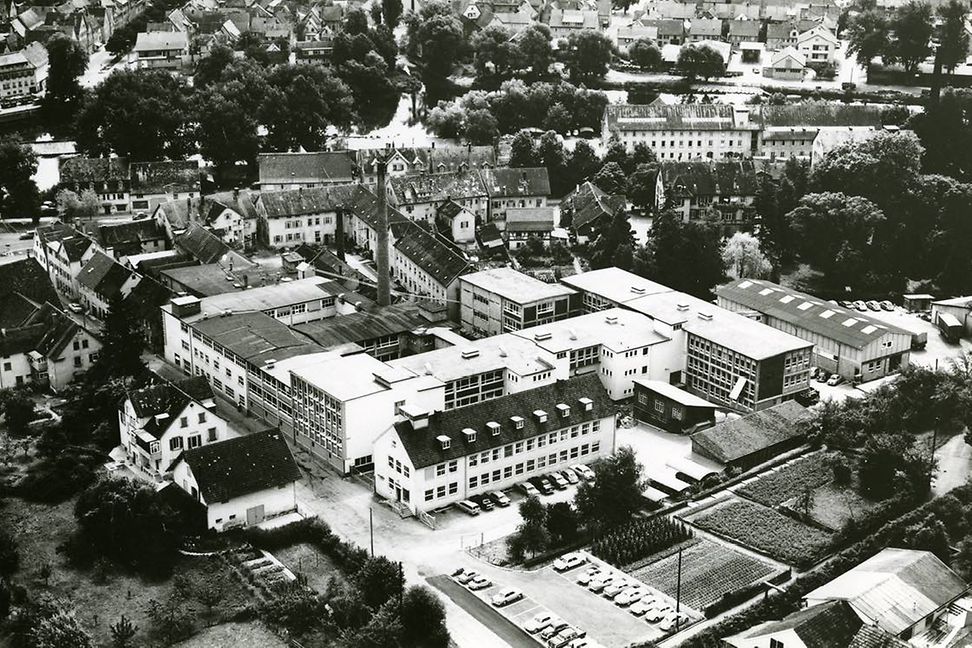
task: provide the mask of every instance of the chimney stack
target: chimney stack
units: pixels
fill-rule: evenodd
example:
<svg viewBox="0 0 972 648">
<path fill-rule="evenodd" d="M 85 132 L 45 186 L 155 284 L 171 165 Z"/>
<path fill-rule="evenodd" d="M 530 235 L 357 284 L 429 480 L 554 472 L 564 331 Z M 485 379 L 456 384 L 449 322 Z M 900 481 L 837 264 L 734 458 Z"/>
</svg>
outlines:
<svg viewBox="0 0 972 648">
<path fill-rule="evenodd" d="M 378 205 L 377 244 L 377 251 L 375 257 L 377 267 L 378 281 L 377 299 L 379 306 L 388 306 L 390 302 L 390 280 L 388 210 L 386 188 L 386 159 L 381 155 L 381 161 L 378 167 L 377 181 Z"/>
</svg>

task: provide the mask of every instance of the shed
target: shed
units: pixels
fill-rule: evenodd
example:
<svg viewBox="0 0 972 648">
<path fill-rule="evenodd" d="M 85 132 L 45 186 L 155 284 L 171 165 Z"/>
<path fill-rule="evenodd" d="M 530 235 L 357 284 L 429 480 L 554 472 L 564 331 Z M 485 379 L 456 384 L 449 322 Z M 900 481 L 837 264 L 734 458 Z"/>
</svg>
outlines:
<svg viewBox="0 0 972 648">
<path fill-rule="evenodd" d="M 797 447 L 806 439 L 806 431 L 803 423 L 809 416 L 807 409 L 793 401 L 786 401 L 772 407 L 715 426 L 692 435 L 692 448 L 695 453 L 728 466 L 748 469 L 782 453 Z"/>
<path fill-rule="evenodd" d="M 637 420 L 663 429 L 673 433 L 681 433 L 714 424 L 716 405 L 677 387 L 662 381 L 635 379 L 634 384 L 635 398 L 633 412 Z"/>
<path fill-rule="evenodd" d="M 934 296 L 926 293 L 919 293 L 917 294 L 907 294 L 903 295 L 903 305 L 908 312 L 925 312 L 930 310 Z"/>
</svg>

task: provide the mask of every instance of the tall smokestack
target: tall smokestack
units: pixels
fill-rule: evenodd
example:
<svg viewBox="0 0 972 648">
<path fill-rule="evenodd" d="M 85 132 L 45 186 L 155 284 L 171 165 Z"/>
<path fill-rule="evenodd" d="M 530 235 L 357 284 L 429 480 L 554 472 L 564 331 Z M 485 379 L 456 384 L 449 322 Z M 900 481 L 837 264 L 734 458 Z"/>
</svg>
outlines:
<svg viewBox="0 0 972 648">
<path fill-rule="evenodd" d="M 377 181 L 378 206 L 377 243 L 376 261 L 378 278 L 377 299 L 379 306 L 389 306 L 390 300 L 389 236 L 387 195 L 386 190 L 386 162 L 384 154 L 380 154 L 378 158 Z"/>
<path fill-rule="evenodd" d="M 345 210 L 343 206 L 336 209 L 335 246 L 337 255 L 342 261 L 346 260 L 345 253 L 345 242 L 344 219 Z"/>
</svg>

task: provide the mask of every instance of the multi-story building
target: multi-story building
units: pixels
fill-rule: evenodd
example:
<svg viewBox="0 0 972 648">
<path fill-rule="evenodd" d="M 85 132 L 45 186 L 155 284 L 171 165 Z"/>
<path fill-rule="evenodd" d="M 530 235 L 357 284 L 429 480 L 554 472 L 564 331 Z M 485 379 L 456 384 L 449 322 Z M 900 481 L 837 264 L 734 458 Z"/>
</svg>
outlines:
<svg viewBox="0 0 972 648">
<path fill-rule="evenodd" d="M 347 151 L 320 151 L 305 153 L 263 153 L 258 156 L 260 191 L 282 191 L 302 188 L 306 189 L 334 185 L 350 184 L 354 179 L 354 158 L 352 153 Z"/>
<path fill-rule="evenodd" d="M 375 488 L 378 494 L 416 513 L 437 509 L 486 491 L 506 489 L 523 480 L 577 463 L 588 462 L 614 452 L 616 421 L 615 407 L 594 375 L 570 380 L 564 380 L 526 392 L 508 395 L 488 402 L 443 412 L 413 407 L 402 408 L 403 416 L 374 444 Z"/>
<path fill-rule="evenodd" d="M 387 178 L 433 173 L 462 172 L 494 168 L 496 164 L 495 152 L 492 146 L 436 146 L 413 148 L 362 149 L 355 152 L 358 170 L 362 181 L 368 184 L 377 183 L 378 164 L 384 164 Z"/>
<path fill-rule="evenodd" d="M 618 27 L 617 36 L 617 45 L 622 52 L 626 52 L 630 46 L 639 40 L 647 40 L 657 45 L 658 39 L 658 28 L 653 26 L 645 26 L 639 22 L 635 22 L 628 26 Z"/>
<path fill-rule="evenodd" d="M 718 303 L 722 307 L 753 318 L 770 326 L 793 335 L 813 344 L 813 364 L 849 380 L 868 381 L 896 372 L 908 365 L 912 337 L 909 332 L 862 313 L 849 310 L 813 296 L 766 281 L 745 279 L 731 282 L 717 289 Z"/>
<path fill-rule="evenodd" d="M 792 158 L 802 161 L 811 161 L 815 143 L 819 135 L 840 134 L 846 132 L 874 132 L 882 128 L 881 109 L 877 106 L 818 103 L 814 104 L 779 106 L 763 106 L 760 113 L 762 127 L 756 158 L 774 161 L 785 161 Z"/>
<path fill-rule="evenodd" d="M 552 38 L 557 39 L 566 39 L 572 34 L 582 32 L 586 30 L 595 31 L 600 27 L 598 12 L 592 9 L 562 9 L 555 6 L 550 9 L 548 23 Z"/>
<path fill-rule="evenodd" d="M 470 169 L 418 175 L 403 175 L 391 178 L 388 183 L 390 203 L 410 220 L 434 223 L 437 206 L 449 199 L 474 213 L 480 225 L 488 218 L 489 196 L 482 177 L 478 170 Z"/>
<path fill-rule="evenodd" d="M 617 306 L 643 314 L 653 321 L 657 333 L 674 341 L 675 349 L 668 374 L 649 378 L 684 385 L 689 390 L 716 404 L 745 411 L 760 410 L 791 398 L 809 389 L 809 373 L 812 344 L 803 340 L 719 307 L 616 268 L 607 268 L 565 278 L 563 282 L 581 293 L 584 309 L 593 311 Z"/>
<path fill-rule="evenodd" d="M 78 276 L 79 294 L 81 303 L 89 313 L 103 320 L 107 315 L 113 299 L 127 297 L 142 277 L 106 255 L 99 252 L 94 255 L 82 268 Z"/>
<path fill-rule="evenodd" d="M 61 159 L 59 165 L 59 187 L 73 191 L 79 195 L 86 189 L 92 189 L 100 200 L 104 214 L 130 211 L 130 172 L 127 158 L 97 158 L 71 157 Z"/>
<path fill-rule="evenodd" d="M 704 220 L 714 220 L 719 222 L 724 230 L 730 231 L 751 226 L 755 212 L 753 205 L 757 187 L 757 175 L 753 162 L 749 160 L 733 161 L 722 161 L 698 160 L 685 162 L 664 162 L 660 165 L 656 185 L 656 200 L 658 208 L 669 208 L 675 210 L 685 222 Z"/>
<path fill-rule="evenodd" d="M 711 40 L 718 41 L 722 39 L 723 25 L 723 20 L 716 18 L 709 19 L 703 18 L 693 18 L 690 24 L 687 41 L 690 43 L 697 43 L 702 41 Z"/>
<path fill-rule="evenodd" d="M 485 169 L 481 173 L 489 198 L 488 217 L 490 221 L 495 221 L 500 229 L 504 229 L 507 210 L 513 208 L 541 208 L 546 206 L 550 190 L 548 171 L 544 166 L 537 168 L 507 168 Z"/>
<path fill-rule="evenodd" d="M 833 64 L 835 59 L 835 53 L 839 46 L 839 40 L 831 30 L 820 24 L 810 29 L 800 33 L 797 37 L 797 49 L 806 57 L 806 61 L 809 66 Z"/>
<path fill-rule="evenodd" d="M 472 266 L 461 253 L 421 226 L 410 222 L 405 222 L 392 229 L 396 233 L 390 253 L 390 263 L 394 278 L 410 295 L 428 298 L 437 303 L 445 304 L 452 319 L 457 320 L 459 315 L 460 277 L 471 270 Z"/>
<path fill-rule="evenodd" d="M 343 474 L 372 469 L 374 441 L 390 427 L 407 406 L 442 411 L 444 404 L 444 388 L 442 383 L 432 376 L 389 365 L 362 353 L 291 369 L 291 388 L 293 396 L 294 422 L 293 441 L 324 463 Z"/>
<path fill-rule="evenodd" d="M 257 227 L 258 240 L 269 247 L 296 247 L 302 243 L 329 244 L 333 242 L 338 223 L 357 189 L 357 185 L 346 184 L 309 188 L 300 188 L 277 191 L 262 191 L 254 204 L 258 215 Z"/>
<path fill-rule="evenodd" d="M 0 55 L 0 99 L 22 97 L 38 93 L 43 90 L 43 81 L 38 73 L 38 69 L 24 53 L 19 51 Z"/>
<path fill-rule="evenodd" d="M 750 157 L 756 149 L 758 124 L 749 120 L 749 108 L 725 104 L 649 105 L 613 105 L 606 106 L 602 126 L 602 137 L 606 147 L 612 136 L 617 136 L 628 151 L 640 142 L 648 145 L 662 161 L 701 158 L 716 159 Z"/>
<path fill-rule="evenodd" d="M 132 163 L 130 167 L 131 180 L 130 189 L 131 209 L 149 214 L 161 203 L 172 200 L 182 200 L 191 201 L 201 196 L 201 180 L 199 164 L 194 161 L 154 161 L 148 162 Z"/>
<path fill-rule="evenodd" d="M 98 252 L 98 247 L 92 239 L 70 226 L 60 223 L 38 226 L 35 230 L 31 255 L 48 273 L 56 289 L 70 298 L 75 299 L 79 296 L 79 289 L 78 277 L 84 264 Z"/>
<path fill-rule="evenodd" d="M 209 383 L 203 377 L 193 377 L 173 383 L 164 382 L 128 392 L 119 404 L 118 422 L 121 445 L 125 452 L 126 461 L 136 474 L 154 481 L 161 481 L 170 473 L 177 458 L 185 451 L 239 435 L 217 411 L 213 393 Z"/>
<path fill-rule="evenodd" d="M 509 249 L 514 251 L 526 245 L 531 239 L 539 241 L 544 247 L 548 247 L 554 240 L 554 231 L 557 227 L 557 212 L 556 208 L 549 206 L 537 208 L 509 208 L 506 213 L 505 229 L 503 235 Z"/>
<path fill-rule="evenodd" d="M 561 284 L 549 284 L 509 268 L 489 269 L 460 276 L 460 319 L 463 329 L 473 331 L 481 335 L 492 335 L 519 330 L 572 317 L 580 312 L 579 294 Z"/>
<path fill-rule="evenodd" d="M 189 63 L 189 45 L 187 33 L 179 31 L 156 31 L 138 33 L 134 49 L 137 69 L 157 69 L 175 71 L 179 71 Z"/>
</svg>

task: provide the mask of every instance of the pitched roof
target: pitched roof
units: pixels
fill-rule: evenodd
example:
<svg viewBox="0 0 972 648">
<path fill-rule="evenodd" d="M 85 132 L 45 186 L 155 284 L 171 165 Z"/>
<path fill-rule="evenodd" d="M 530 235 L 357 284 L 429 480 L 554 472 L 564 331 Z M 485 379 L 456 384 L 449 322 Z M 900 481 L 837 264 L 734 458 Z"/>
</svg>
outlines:
<svg viewBox="0 0 972 648">
<path fill-rule="evenodd" d="M 143 218 L 138 220 L 116 223 L 107 223 L 98 225 L 95 231 L 98 240 L 102 247 L 120 250 L 139 250 L 143 242 L 153 242 L 165 238 L 165 232 L 158 222 L 150 218 Z"/>
<path fill-rule="evenodd" d="M 387 149 L 362 149 L 355 153 L 358 165 L 369 173 L 374 173 L 378 159 L 386 159 L 393 154 L 402 156 L 416 171 L 438 172 L 491 167 L 496 164 L 495 152 L 492 146 L 446 146 Z"/>
<path fill-rule="evenodd" d="M 97 251 L 83 267 L 77 278 L 80 285 L 85 287 L 107 300 L 118 294 L 124 284 L 135 275 L 132 271 L 118 263 L 114 259 Z"/>
<path fill-rule="evenodd" d="M 349 343 L 359 343 L 382 337 L 410 332 L 434 323 L 426 315 L 425 311 L 412 301 L 379 308 L 373 312 L 358 312 L 317 321 L 298 324 L 292 327 L 326 349 Z"/>
<path fill-rule="evenodd" d="M 231 248 L 200 224 L 191 221 L 186 230 L 175 238 L 174 243 L 177 248 L 196 259 L 202 264 L 219 263 L 223 265 L 231 265 L 236 269 L 251 267 L 255 264 Z"/>
<path fill-rule="evenodd" d="M 160 321 L 161 315 L 160 307 L 168 303 L 174 294 L 171 290 L 152 278 L 143 275 L 124 299 L 125 303 L 144 320 Z"/>
<path fill-rule="evenodd" d="M 806 595 L 809 603 L 832 600 L 845 600 L 866 621 L 894 634 L 899 634 L 934 611 L 955 599 L 967 589 L 967 585 L 947 566 L 931 552 L 894 548 L 888 548 Z"/>
<path fill-rule="evenodd" d="M 489 195 L 479 171 L 470 169 L 463 171 L 451 171 L 439 173 L 432 173 L 416 176 L 402 176 L 389 179 L 388 186 L 398 204 L 413 204 L 433 202 L 437 203 L 447 199 L 462 199 L 476 197 L 484 197 Z"/>
<path fill-rule="evenodd" d="M 720 19 L 715 19 L 693 18 L 691 22 L 689 33 L 694 36 L 704 36 L 721 37 L 722 33 L 722 27 L 723 21 Z"/>
<path fill-rule="evenodd" d="M 530 208 L 508 208 L 506 212 L 506 231 L 511 232 L 551 232 L 556 226 L 556 211 L 554 207 L 532 207 Z"/>
<path fill-rule="evenodd" d="M 785 62 L 788 58 L 792 60 L 799 66 L 802 67 L 806 65 L 806 56 L 791 46 L 788 46 L 777 52 L 775 52 L 771 58 L 771 65 L 774 67 Z"/>
<path fill-rule="evenodd" d="M 467 272 L 472 266 L 462 254 L 433 234 L 419 225 L 410 222 L 401 226 L 401 232 L 394 244 L 395 249 L 443 286 L 448 286 L 459 276 Z"/>
<path fill-rule="evenodd" d="M 693 445 L 698 444 L 717 460 L 723 463 L 728 463 L 783 442 L 805 435 L 805 429 L 799 424 L 809 416 L 807 409 L 791 400 L 757 412 L 721 423 L 692 435 Z"/>
<path fill-rule="evenodd" d="M 379 203 L 376 195 L 369 189 L 363 185 L 358 185 L 351 199 L 351 214 L 373 230 L 377 230 L 379 219 Z M 388 210 L 388 222 L 389 226 L 401 225 L 410 222 L 408 218 L 389 205 Z"/>
<path fill-rule="evenodd" d="M 351 182 L 353 174 L 354 158 L 349 151 L 322 151 L 305 153 L 262 153 L 258 157 L 260 185 L 273 184 L 287 184 L 321 182 Z"/>
<path fill-rule="evenodd" d="M 300 471 L 282 434 L 277 429 L 256 433 L 206 445 L 183 452 L 178 461 L 184 461 L 189 465 L 204 500 L 208 503 L 226 502 L 235 498 L 265 490 L 288 485 L 300 479 Z"/>
<path fill-rule="evenodd" d="M 600 419 L 615 414 L 615 408 L 600 380 L 594 373 L 565 380 L 560 380 L 553 384 L 505 396 L 469 406 L 431 414 L 427 427 L 416 430 L 408 420 L 395 424 L 395 429 L 413 465 L 417 469 L 525 439 L 563 427 Z M 486 428 L 486 423 L 492 421 L 500 424 L 500 434 L 495 436 Z M 556 408 L 559 403 L 570 406 L 569 418 L 562 418 Z M 476 431 L 476 441 L 467 441 L 462 433 L 467 427 Z M 541 424 L 533 414 L 537 409 L 547 412 L 547 422 Z M 444 450 L 437 437 L 443 435 L 450 437 L 450 447 Z M 592 400 L 592 409 L 587 412 L 579 402 L 582 397 Z M 512 415 L 524 418 L 522 429 L 517 429 L 511 419 Z"/>
<path fill-rule="evenodd" d="M 174 413 L 182 410 L 191 399 L 200 402 L 208 399 L 212 399 L 214 395 L 211 387 L 205 376 L 194 376 L 179 381 L 154 384 L 135 390 L 129 391 L 126 396 L 130 400 L 136 416 L 140 418 L 149 417 L 164 413 Z"/>
<path fill-rule="evenodd" d="M 37 305 L 47 302 L 58 303 L 58 297 L 49 275 L 33 257 L 27 257 L 14 261 L 0 264 L 0 297 L 5 297 L 12 294 L 17 294 Z"/>
<path fill-rule="evenodd" d="M 264 208 L 268 218 L 283 218 L 311 214 L 318 214 L 345 209 L 349 206 L 358 185 L 354 184 L 344 184 L 313 188 L 306 188 L 278 191 L 263 192 L 257 200 Z"/>
<path fill-rule="evenodd" d="M 571 228 L 575 230 L 592 224 L 603 216 L 613 217 L 624 205 L 624 196 L 611 196 L 600 189 L 590 181 L 586 181 L 562 200 L 572 212 Z"/>
<path fill-rule="evenodd" d="M 163 50 L 185 50 L 188 46 L 188 42 L 186 33 L 182 31 L 174 31 L 172 32 L 142 32 L 137 34 L 136 41 L 134 48 L 134 52 L 149 52 Z"/>
<path fill-rule="evenodd" d="M 740 36 L 749 39 L 755 39 L 758 35 L 760 27 L 760 22 L 753 20 L 731 20 L 729 23 L 729 36 Z"/>
<path fill-rule="evenodd" d="M 694 196 L 742 196 L 755 195 L 757 187 L 757 176 L 754 164 L 751 160 L 727 161 L 696 160 L 683 162 L 667 161 L 661 163 L 662 184 L 666 192 L 673 191 L 677 193 L 685 192 Z"/>
<path fill-rule="evenodd" d="M 695 131 L 751 130 L 755 128 L 755 124 L 745 125 L 736 123 L 734 106 L 727 104 L 649 104 L 645 105 L 623 104 L 611 104 L 604 109 L 609 131 L 626 128 L 635 130 L 650 131 L 688 130 Z"/>
<path fill-rule="evenodd" d="M 642 19 L 641 23 L 646 26 L 656 28 L 658 37 L 669 37 L 676 36 L 680 37 L 684 35 L 685 31 L 685 24 L 683 20 L 675 19 Z M 694 6 L 688 10 L 694 14 Z M 677 3 L 680 5 L 683 3 Z"/>
<path fill-rule="evenodd" d="M 71 157 L 61 159 L 59 163 L 59 176 L 61 184 L 70 183 L 80 183 L 129 180 L 129 166 L 127 158 L 101 158 Z"/>
<path fill-rule="evenodd" d="M 547 167 L 509 168 L 482 169 L 481 173 L 487 192 L 491 198 L 504 197 L 548 196 L 550 192 L 550 183 Z"/>
<path fill-rule="evenodd" d="M 295 356 L 324 351 L 319 345 L 310 342 L 302 335 L 297 334 L 282 322 L 262 312 L 246 312 L 194 321 L 191 326 L 243 360 L 258 366 L 263 364 L 266 360 L 281 360 Z"/>
<path fill-rule="evenodd" d="M 749 639 L 757 637 L 765 637 L 792 630 L 803 643 L 804 648 L 847 648 L 862 626 L 862 621 L 844 601 L 836 601 L 830 603 L 803 609 L 789 615 L 781 620 L 764 623 L 742 633 L 725 639 L 727 644 L 734 646 L 744 643 L 749 646 L 751 642 L 738 642 L 739 639 Z"/>
<path fill-rule="evenodd" d="M 868 126 L 879 128 L 882 124 L 880 106 L 838 104 L 823 102 L 808 102 L 781 106 L 764 105 L 759 113 L 759 117 L 765 126 L 814 127 L 849 126 Z"/>
<path fill-rule="evenodd" d="M 859 630 L 852 640 L 847 648 L 908 648 L 909 643 L 883 630 L 876 626 L 864 624 Z"/>
<path fill-rule="evenodd" d="M 716 408 L 717 406 L 695 395 L 665 381 L 640 379 L 636 378 L 633 382 L 666 398 L 688 407 L 701 407 Z"/>
<path fill-rule="evenodd" d="M 131 164 L 132 192 L 146 194 L 187 192 L 191 191 L 199 192 L 201 184 L 199 163 L 194 161 L 155 161 L 135 163 Z"/>
</svg>

